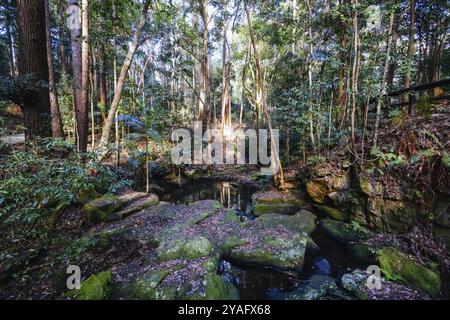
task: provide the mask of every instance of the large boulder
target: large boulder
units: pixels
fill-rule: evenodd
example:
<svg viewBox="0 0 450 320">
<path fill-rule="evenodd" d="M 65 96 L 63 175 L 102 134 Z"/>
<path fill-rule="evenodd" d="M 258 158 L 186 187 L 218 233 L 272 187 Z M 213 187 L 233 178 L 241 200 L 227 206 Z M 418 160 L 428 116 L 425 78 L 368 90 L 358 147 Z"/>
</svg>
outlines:
<svg viewBox="0 0 450 320">
<path fill-rule="evenodd" d="M 253 211 L 254 216 L 260 216 L 264 214 L 276 213 L 281 214 L 293 214 L 297 212 L 301 207 L 303 205 L 303 201 L 298 196 L 291 192 L 268 191 L 264 192 L 258 192 L 252 196 L 254 210 Z"/>
<path fill-rule="evenodd" d="M 370 238 L 370 234 L 368 230 L 360 226 L 350 223 L 346 223 L 341 221 L 333 220 L 320 220 L 320 226 L 324 231 L 326 235 L 335 240 L 343 244 L 346 244 L 352 242 L 358 242 Z"/>
<path fill-rule="evenodd" d="M 212 245 L 209 240 L 201 236 L 190 238 L 178 238 L 161 243 L 157 250 L 157 255 L 159 260 L 165 261 L 170 260 L 174 260 L 180 258 L 195 259 L 208 256 L 213 250 Z"/>
<path fill-rule="evenodd" d="M 95 275 L 93 275 L 87 279 L 82 282 L 80 289 L 75 289 L 66 293 L 64 297 L 76 300 L 103 300 L 108 299 L 111 291 L 112 277 L 112 271 L 106 271 Z"/>
<path fill-rule="evenodd" d="M 430 296 L 435 297 L 439 294 L 441 285 L 441 280 L 438 274 L 426 268 L 410 259 L 403 253 L 392 247 L 388 247 L 379 251 L 378 258 L 382 272 L 387 279 L 400 282 L 408 285 L 416 289 L 421 290 L 429 294 Z"/>
<path fill-rule="evenodd" d="M 362 300 L 409 300 L 430 299 L 427 295 L 418 291 L 403 285 L 389 281 L 381 277 L 380 280 L 381 290 L 375 286 L 371 287 L 367 285 L 369 283 L 374 284 L 373 280 L 369 279 L 370 273 L 357 269 L 350 273 L 344 274 L 341 278 L 341 284 L 343 288 L 356 298 Z"/>
<path fill-rule="evenodd" d="M 344 221 L 350 221 L 350 217 L 349 214 L 338 209 L 330 206 L 324 205 L 316 205 L 315 207 L 330 218 L 335 220 Z"/>
<path fill-rule="evenodd" d="M 295 234 L 291 234 L 285 237 L 281 237 L 275 233 L 272 233 L 267 235 L 263 235 L 248 242 L 243 245 L 234 247 L 229 251 L 228 256 L 233 260 L 243 264 L 274 268 L 284 270 L 301 270 L 304 264 L 305 253 L 307 244 L 307 239 L 301 235 Z"/>
<path fill-rule="evenodd" d="M 130 283 L 121 287 L 117 291 L 116 296 L 123 299 L 158 300 L 239 300 L 239 294 L 238 290 L 216 273 L 218 261 L 214 258 L 203 258 L 199 259 L 188 261 L 182 259 L 169 261 L 153 266 L 144 274 L 139 276 Z"/>
<path fill-rule="evenodd" d="M 316 223 L 317 217 L 312 213 L 306 210 L 301 210 L 294 215 L 274 214 L 265 214 L 258 218 L 258 221 L 266 226 L 271 227 L 275 227 L 281 225 L 293 231 L 300 233 L 304 233 L 310 235 L 315 231 L 316 227 Z"/>
</svg>

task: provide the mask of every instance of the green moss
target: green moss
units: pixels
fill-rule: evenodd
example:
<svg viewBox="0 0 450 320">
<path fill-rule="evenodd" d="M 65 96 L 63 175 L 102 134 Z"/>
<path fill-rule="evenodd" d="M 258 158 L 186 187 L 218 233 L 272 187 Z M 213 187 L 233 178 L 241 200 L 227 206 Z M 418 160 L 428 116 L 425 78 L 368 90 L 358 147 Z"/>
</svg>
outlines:
<svg viewBox="0 0 450 320">
<path fill-rule="evenodd" d="M 378 258 L 382 272 L 387 279 L 404 283 L 416 289 L 421 290 L 429 294 L 433 297 L 435 297 L 440 293 L 441 281 L 439 275 L 411 260 L 404 254 L 394 248 L 388 247 L 379 251 Z"/>
<path fill-rule="evenodd" d="M 69 297 L 75 300 L 103 300 L 108 298 L 110 294 L 112 278 L 112 271 L 106 271 L 90 277 L 81 283 L 81 287 L 78 291 L 76 289 L 65 294 L 66 297 Z"/>
<path fill-rule="evenodd" d="M 102 222 L 106 220 L 110 214 L 122 208 L 123 204 L 117 197 L 113 196 L 107 196 L 94 200 L 84 205 L 82 209 L 83 212 L 86 213 L 87 217 L 90 222 L 97 223 Z"/>
<path fill-rule="evenodd" d="M 220 276 L 214 273 L 209 273 L 205 279 L 205 295 L 204 300 L 239 300 L 239 293 L 236 287 L 231 284 L 227 282 Z"/>
<path fill-rule="evenodd" d="M 349 221 L 350 219 L 349 215 L 348 214 L 337 209 L 329 206 L 323 205 L 317 205 L 318 209 L 327 215 L 329 217 L 336 220 L 343 221 Z"/>
<path fill-rule="evenodd" d="M 147 300 L 152 300 L 156 299 L 158 295 L 157 291 L 158 287 L 163 280 L 172 272 L 168 270 L 157 270 L 148 274 L 142 278 L 138 279 L 134 285 L 134 293 L 137 298 Z"/>
<path fill-rule="evenodd" d="M 293 239 L 281 239 L 271 236 L 267 236 L 262 239 L 263 243 L 256 246 L 240 248 L 242 247 L 237 247 L 231 250 L 229 254 L 231 258 L 244 264 L 259 265 L 259 266 L 270 267 L 287 270 L 300 270 L 304 263 L 305 254 L 307 243 L 307 238 L 299 236 Z"/>
<path fill-rule="evenodd" d="M 267 214 L 263 215 L 256 220 L 260 222 L 264 225 L 270 227 L 275 227 L 281 225 L 295 232 L 302 233 L 310 234 L 314 232 L 316 228 L 316 216 L 312 213 L 306 210 L 301 210 L 294 215 L 274 214 Z"/>
<path fill-rule="evenodd" d="M 272 213 L 285 214 L 293 214 L 298 211 L 299 207 L 300 208 L 297 204 L 293 204 L 285 201 L 265 202 L 261 202 L 258 200 L 255 205 L 253 213 L 256 216 L 260 216 L 266 214 Z"/>
<path fill-rule="evenodd" d="M 240 219 L 235 210 L 231 209 L 226 211 L 226 214 L 224 218 L 225 222 L 228 223 L 241 224 Z"/>
<path fill-rule="evenodd" d="M 191 239 L 179 239 L 171 240 L 167 242 L 162 244 L 158 249 L 158 259 L 162 261 L 174 260 L 180 258 L 195 259 L 207 256 L 213 251 L 212 243 L 207 239 L 203 237 L 199 236 Z"/>
<path fill-rule="evenodd" d="M 241 239 L 237 236 L 233 235 L 231 236 L 226 238 L 221 247 L 222 247 L 223 252 L 227 253 L 231 250 L 235 248 L 240 246 L 245 245 L 246 241 L 242 239 Z"/>
</svg>

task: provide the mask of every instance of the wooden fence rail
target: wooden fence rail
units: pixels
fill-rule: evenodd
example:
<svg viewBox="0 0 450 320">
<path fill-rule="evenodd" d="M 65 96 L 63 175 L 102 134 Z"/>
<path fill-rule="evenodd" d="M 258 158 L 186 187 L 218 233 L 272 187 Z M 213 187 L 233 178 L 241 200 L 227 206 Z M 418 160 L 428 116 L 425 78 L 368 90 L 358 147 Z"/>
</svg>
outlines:
<svg viewBox="0 0 450 320">
<path fill-rule="evenodd" d="M 389 97 L 394 97 L 402 95 L 408 92 L 408 101 L 406 102 L 395 103 L 388 105 L 391 107 L 408 106 L 408 113 L 410 116 L 414 112 L 417 102 L 417 97 L 414 93 L 438 87 L 450 85 L 450 78 L 444 79 L 428 83 L 418 85 L 391 92 L 386 95 Z M 450 100 L 450 95 L 442 95 L 444 96 L 431 97 L 430 101 Z"/>
</svg>

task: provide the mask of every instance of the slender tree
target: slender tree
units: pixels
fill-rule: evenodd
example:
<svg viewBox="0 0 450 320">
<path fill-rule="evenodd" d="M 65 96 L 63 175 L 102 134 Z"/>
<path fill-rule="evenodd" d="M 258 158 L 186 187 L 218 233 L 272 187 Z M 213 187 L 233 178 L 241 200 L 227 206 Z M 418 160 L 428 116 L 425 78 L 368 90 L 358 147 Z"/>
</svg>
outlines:
<svg viewBox="0 0 450 320">
<path fill-rule="evenodd" d="M 261 88 L 262 100 L 262 107 L 267 123 L 269 129 L 271 144 L 271 153 L 272 163 L 276 163 L 279 171 L 274 174 L 274 182 L 279 188 L 284 189 L 285 187 L 284 177 L 282 165 L 280 160 L 277 146 L 275 142 L 272 125 L 268 108 L 267 101 L 267 97 L 264 80 L 263 71 L 256 43 L 256 38 L 254 34 L 252 23 L 252 16 L 246 0 L 244 0 L 244 7 L 246 14 L 248 24 L 248 28 L 255 61 L 258 76 L 256 80 L 259 88 Z"/>
<path fill-rule="evenodd" d="M 100 142 L 100 148 L 105 149 L 109 141 L 111 131 L 114 121 L 117 110 L 120 102 L 125 81 L 129 68 L 133 60 L 136 50 L 140 43 L 141 33 L 146 23 L 147 15 L 151 0 L 146 0 L 143 5 L 141 13 L 139 22 L 136 29 L 134 33 L 133 39 L 126 56 L 119 75 L 115 92 L 114 97 L 109 110 L 108 115 L 103 127 L 102 134 Z M 101 156 L 103 156 L 105 152 L 103 149 L 100 153 Z"/>
</svg>

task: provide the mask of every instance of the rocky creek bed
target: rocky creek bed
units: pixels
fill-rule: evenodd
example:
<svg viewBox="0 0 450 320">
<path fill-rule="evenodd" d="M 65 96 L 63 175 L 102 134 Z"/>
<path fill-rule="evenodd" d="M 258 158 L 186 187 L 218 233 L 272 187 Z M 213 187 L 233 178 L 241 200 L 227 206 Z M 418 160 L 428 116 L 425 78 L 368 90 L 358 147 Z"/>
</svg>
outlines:
<svg viewBox="0 0 450 320">
<path fill-rule="evenodd" d="M 412 257 L 393 241 L 386 241 L 377 234 L 349 220 L 340 210 L 304 200 L 304 196 L 292 190 L 283 192 L 274 190 L 258 191 L 254 184 L 211 180 L 195 182 L 165 195 L 146 194 L 129 191 L 122 195 L 101 197 L 87 202 L 82 209 L 89 231 L 80 235 L 76 241 L 68 244 L 51 266 L 46 265 L 35 275 L 38 288 L 47 288 L 47 295 L 40 298 L 85 299 L 275 299 L 298 300 L 329 299 L 425 299 L 441 297 L 442 281 L 438 270 Z M 68 264 L 80 265 L 84 281 L 80 290 L 64 291 L 65 269 Z M 365 271 L 368 265 L 380 265 L 384 276 L 381 289 L 369 289 L 366 285 L 369 274 Z M 2 264 L 4 276 L 18 261 L 13 255 Z M 1 298 L 17 298 L 7 284 L 0 293 Z M 32 292 L 26 297 L 31 297 L 39 292 Z"/>
</svg>

